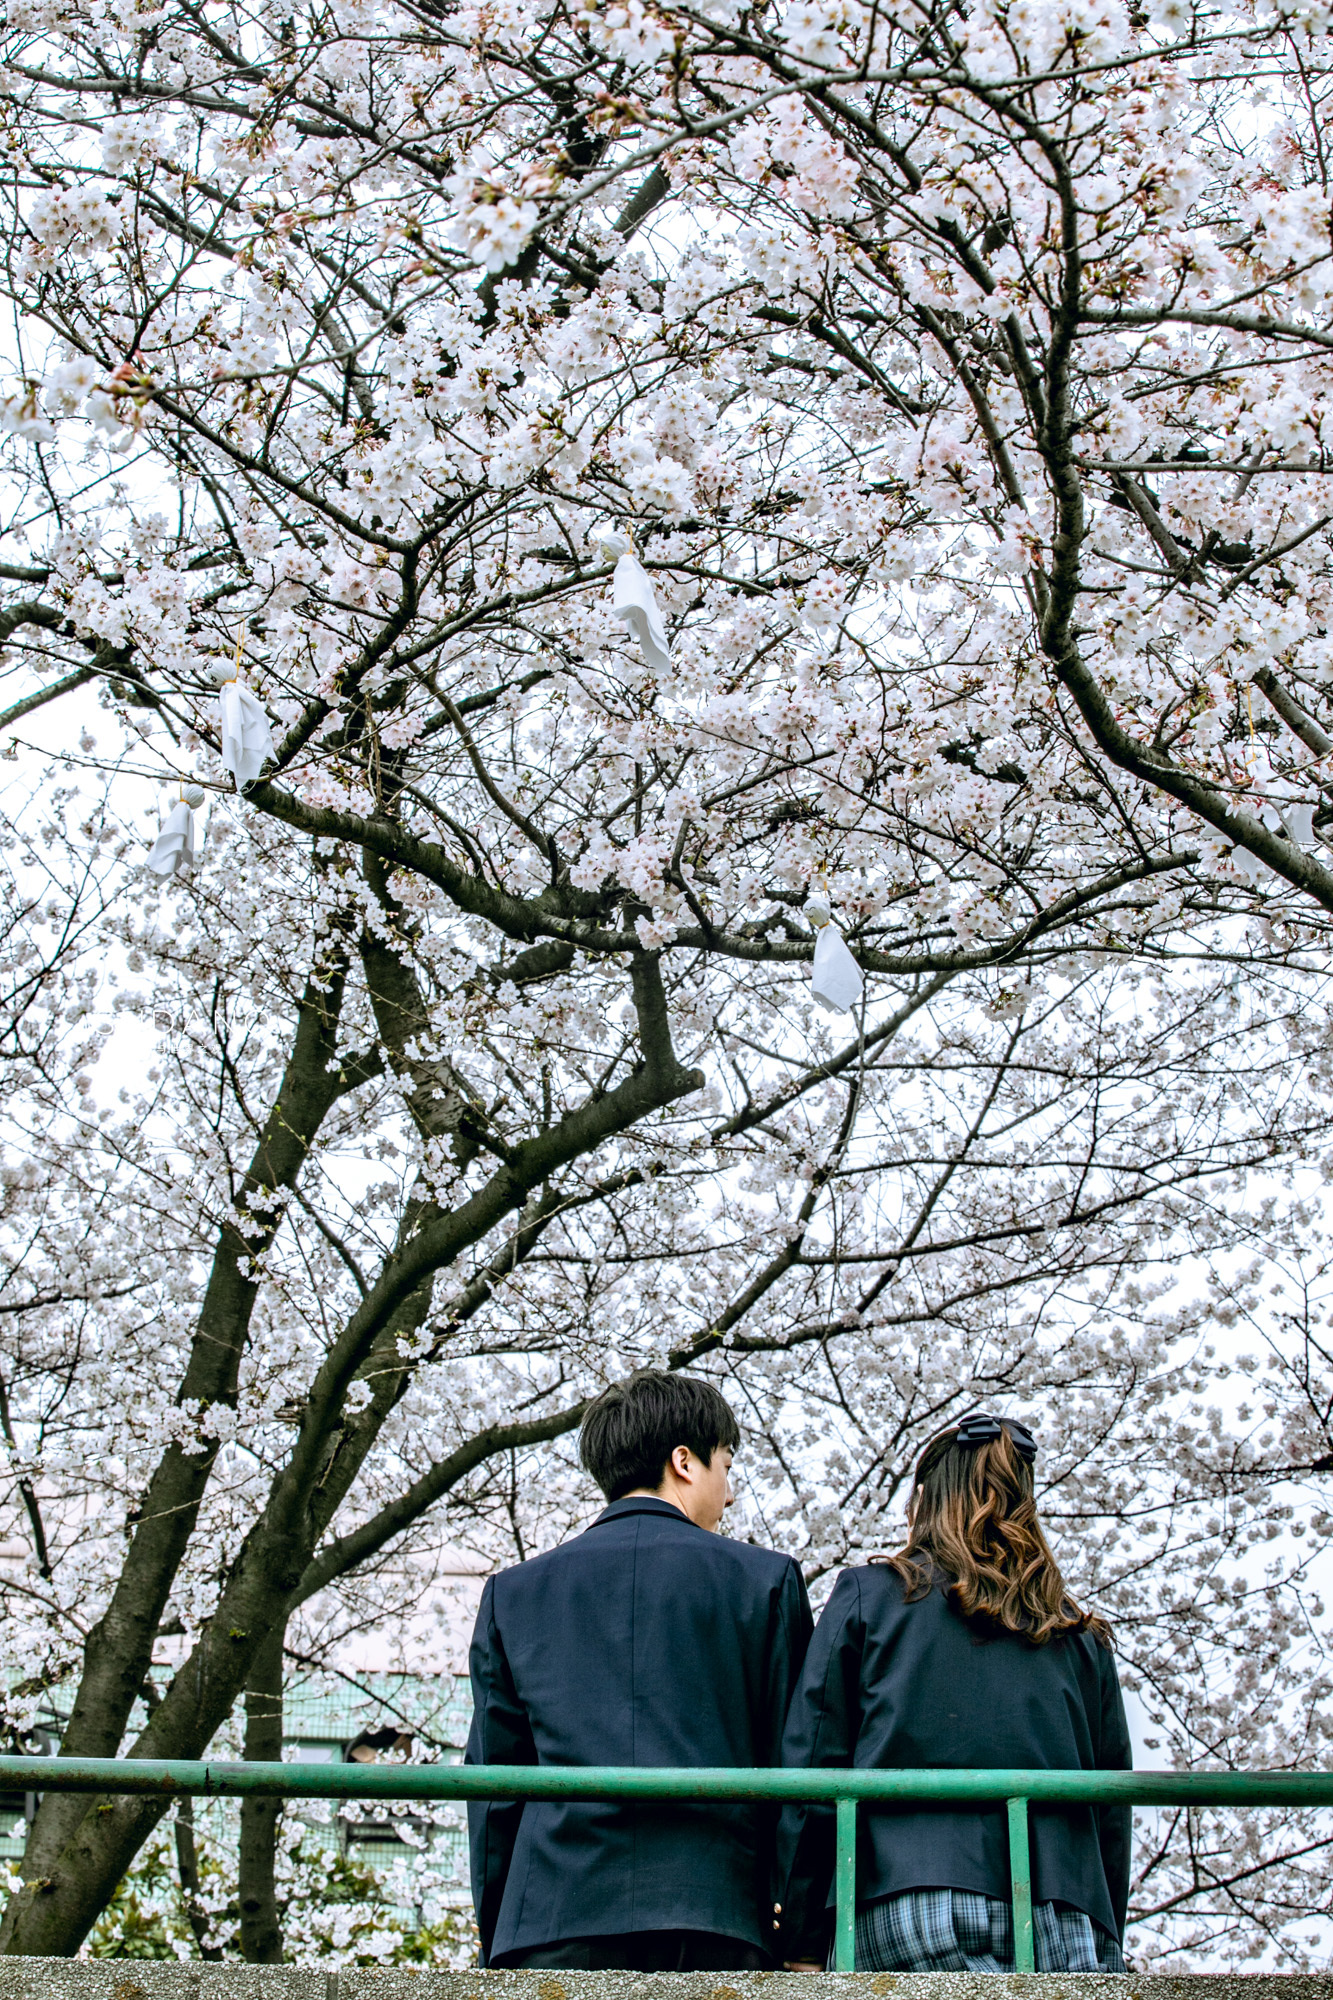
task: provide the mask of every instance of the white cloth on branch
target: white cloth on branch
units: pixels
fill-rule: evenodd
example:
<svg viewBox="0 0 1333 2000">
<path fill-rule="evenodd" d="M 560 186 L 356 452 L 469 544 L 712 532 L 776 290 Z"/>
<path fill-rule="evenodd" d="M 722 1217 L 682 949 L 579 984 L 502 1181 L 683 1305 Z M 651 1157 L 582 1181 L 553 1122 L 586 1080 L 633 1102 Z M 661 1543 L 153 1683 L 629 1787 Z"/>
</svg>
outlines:
<svg viewBox="0 0 1333 2000">
<path fill-rule="evenodd" d="M 660 673 L 668 673 L 672 665 L 669 644 L 661 614 L 650 580 L 632 550 L 627 549 L 619 557 L 612 584 L 612 604 L 615 615 L 622 619 L 639 644 L 650 667 Z"/>
<path fill-rule="evenodd" d="M 182 798 L 170 810 L 146 859 L 147 868 L 163 879 L 193 868 L 195 856 L 193 840 L 193 814 L 190 806 Z"/>
<path fill-rule="evenodd" d="M 633 636 L 637 638 L 649 666 L 659 673 L 667 673 L 671 667 L 670 647 L 663 620 L 650 579 L 635 555 L 628 535 L 609 526 L 597 525 L 590 531 L 588 539 L 604 561 L 616 560 L 611 592 L 613 613 L 623 620 Z"/>
<path fill-rule="evenodd" d="M 273 755 L 274 749 L 270 725 L 262 707 L 252 692 L 236 679 L 230 679 L 220 689 L 222 763 L 231 773 L 239 792 L 257 779 L 266 760 Z"/>
<path fill-rule="evenodd" d="M 806 899 L 805 912 L 817 934 L 812 970 L 812 994 L 829 1012 L 849 1012 L 862 994 L 864 983 L 862 972 L 840 933 L 832 924 L 830 907 L 826 894 L 817 894 Z"/>
<path fill-rule="evenodd" d="M 157 837 L 147 856 L 145 865 L 153 872 L 163 878 L 192 869 L 195 858 L 193 812 L 204 804 L 205 789 L 197 783 L 182 781 L 176 798 L 172 801 Z"/>
<path fill-rule="evenodd" d="M 1315 844 L 1313 821 L 1316 803 L 1302 798 L 1291 785 L 1279 781 L 1269 786 L 1267 800 L 1257 805 L 1257 817 L 1269 831 L 1284 836 L 1297 846 L 1311 846 Z"/>
<path fill-rule="evenodd" d="M 812 971 L 812 994 L 829 1011 L 837 1013 L 850 1011 L 859 999 L 864 985 L 861 969 L 837 929 L 830 923 L 820 930 L 816 943 Z"/>
</svg>

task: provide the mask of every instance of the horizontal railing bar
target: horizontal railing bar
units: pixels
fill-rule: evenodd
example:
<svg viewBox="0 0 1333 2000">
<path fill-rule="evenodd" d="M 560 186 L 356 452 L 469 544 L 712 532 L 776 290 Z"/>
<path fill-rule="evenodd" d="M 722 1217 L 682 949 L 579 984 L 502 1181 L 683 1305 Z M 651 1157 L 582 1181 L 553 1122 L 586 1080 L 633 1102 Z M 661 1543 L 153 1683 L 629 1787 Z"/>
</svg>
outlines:
<svg viewBox="0 0 1333 2000">
<path fill-rule="evenodd" d="M 41 1791 L 228 1796 L 255 1794 L 293 1798 L 429 1801 L 512 1798 L 605 1800 L 628 1799 L 783 1800 L 799 1802 L 996 1803 L 1023 1796 L 1035 1803 L 1063 1803 L 1301 1808 L 1333 1805 L 1333 1772 L 1232 1772 L 922 1769 L 903 1770 L 682 1768 L 254 1763 L 0 1756 L 0 1792 Z"/>
</svg>

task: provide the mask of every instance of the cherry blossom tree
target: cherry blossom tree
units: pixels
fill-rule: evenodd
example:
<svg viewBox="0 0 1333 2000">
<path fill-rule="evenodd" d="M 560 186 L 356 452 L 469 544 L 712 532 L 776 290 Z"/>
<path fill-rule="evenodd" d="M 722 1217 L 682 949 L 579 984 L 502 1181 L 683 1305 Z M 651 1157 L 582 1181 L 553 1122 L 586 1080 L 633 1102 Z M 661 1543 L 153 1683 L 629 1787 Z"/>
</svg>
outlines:
<svg viewBox="0 0 1333 2000">
<path fill-rule="evenodd" d="M 1183 1376 L 1170 1299 L 1172 1254 L 1225 1257 L 1237 1191 L 1324 1141 L 1327 1092 L 1289 1093 L 1290 1029 L 1303 975 L 1273 971 L 1238 1009 L 1229 975 L 1093 970 L 1015 1012 L 1007 975 L 902 992 L 866 1032 L 812 1064 L 798 1041 L 809 1003 L 739 986 L 695 1037 L 716 1075 L 707 1105 L 635 1128 L 563 1174 L 436 1285 L 365 1361 L 327 1417 L 331 1443 L 304 1475 L 298 1455 L 338 1341 L 393 1265 L 426 1170 L 413 1078 L 396 1076 L 364 963 L 335 990 L 340 1040 L 366 1053 L 306 1147 L 287 1202 L 245 1200 L 247 1163 L 285 1105 L 311 1003 L 297 942 L 360 935 L 379 904 L 352 870 L 336 876 L 349 900 L 342 929 L 328 917 L 331 869 L 272 832 L 216 812 L 197 873 L 165 886 L 133 873 L 102 929 L 115 970 L 77 1001 L 139 1049 L 137 1086 L 99 1102 L 98 1064 L 48 1096 L 10 1094 L 10 1151 L 21 1114 L 27 1166 L 7 1217 L 6 1246 L 37 1241 L 53 1260 L 47 1217 L 58 1199 L 71 1263 L 90 1274 L 77 1317 L 36 1267 L 12 1260 L 10 1530 L 31 1548 L 26 1572 L 4 1577 L 10 1725 L 21 1730 L 63 1682 L 81 1699 L 111 1653 L 140 1673 L 112 1748 L 202 1750 L 219 1724 L 198 1714 L 199 1675 L 232 1660 L 227 1705 L 274 1717 L 273 1663 L 235 1620 L 250 1567 L 293 1558 L 273 1541 L 274 1489 L 298 1477 L 303 1507 L 329 1516 L 294 1583 L 269 1589 L 258 1639 L 275 1634 L 300 1661 L 332 1656 L 349 1632 L 391 1625 L 430 1590 L 443 1543 L 470 1545 L 492 1562 L 559 1538 L 589 1507 L 571 1460 L 538 1457 L 544 1441 L 570 1437 L 587 1392 L 639 1360 L 717 1368 L 747 1422 L 749 1532 L 801 1550 L 816 1584 L 838 1560 L 885 1539 L 914 1451 L 950 1412 L 995 1396 L 1039 1414 L 1059 1490 L 1081 1478 L 1084 1515 L 1103 1522 L 1099 1556 L 1072 1534 L 1099 1602 L 1135 1604 L 1125 1652 L 1154 1686 L 1173 1656 L 1168 1603 L 1213 1544 L 1175 1531 L 1159 1551 L 1138 1530 L 1129 1488 L 1137 1458 L 1195 1435 L 1185 1390 L 1216 1410 L 1220 1372 L 1200 1354 Z M 431 1034 L 467 1052 L 467 1080 L 493 1123 L 527 1114 L 497 1110 L 523 1055 L 476 969 L 460 981 L 443 954 L 424 993 Z M 254 1296 L 232 1387 L 205 1403 L 182 1388 L 197 1353 L 200 1303 L 242 1259 Z M 206 1456 L 208 1477 L 159 1606 L 131 1559 L 149 1495 Z M 1175 1517 L 1203 1512 L 1246 1473 L 1254 1493 L 1233 1543 L 1269 1533 L 1276 1505 L 1255 1472 L 1285 1461 L 1253 1448 L 1237 1469 L 1198 1448 L 1179 1471 Z M 147 1657 L 182 1662 L 164 1697 L 144 1707 L 144 1673 L 108 1614 L 154 1614 Z M 351 1446 L 360 1461 L 336 1509 L 320 1490 Z M 580 995 L 564 991 L 563 1060 L 578 1054 Z M 451 1136 L 430 1171 L 436 1185 L 462 1177 Z M 174 1688 L 197 1705 L 167 1736 L 163 1714 Z M 147 1813 L 113 1853 L 118 1870 L 157 1817 Z M 1182 1726 L 1176 1753 L 1206 1757 L 1211 1741 Z M 674 1019 L 690 1008 L 688 979 L 665 988 Z M 1223 1650 L 1222 1670 L 1253 1642 L 1247 1621 Z M 1318 989 L 1297 1013 L 1315 1050 Z M 427 971 L 429 920 L 404 965 Z M 1145 1617 L 1145 1562 L 1165 1601 Z M 459 1027 L 482 1002 L 486 1030 L 466 1040 Z M 263 1855 L 251 1851 L 249 1885 L 264 1890 Z M 260 1956 L 263 1907 L 246 1942 Z"/>
<path fill-rule="evenodd" d="M 86 1345 L 63 1302 L 22 1293 L 12 1462 L 47 1537 L 44 1669 L 76 1680 L 67 1754 L 199 1755 L 250 1688 L 256 1749 L 271 1736 L 283 1631 L 332 1592 L 348 1618 L 375 1618 L 448 1513 L 490 1549 L 558 1530 L 560 1485 L 517 1469 L 574 1428 L 589 1390 L 640 1358 L 717 1368 L 751 1409 L 765 1520 L 807 1549 L 816 1573 L 878 1521 L 924 1431 L 977 1393 L 1070 1400 L 1058 1448 L 1073 1492 L 1090 1386 L 1161 1443 L 1217 1402 L 1155 1322 L 1142 1351 L 1099 1325 L 1182 1254 L 1222 1258 L 1244 1177 L 1319 1151 L 1325 1129 L 1323 1018 L 1327 522 L 1319 411 L 1326 343 L 1322 16 L 1248 8 L 1229 21 L 1060 4 L 1040 9 L 731 8 L 339 5 L 308 13 L 22 2 L 6 28 L 5 290 L 16 310 L 2 567 L 16 743 L 99 705 L 89 760 L 213 797 L 204 865 L 148 893 L 126 873 L 105 938 L 101 1005 L 144 1062 L 123 1103 L 17 1079 L 14 1116 L 29 1160 L 11 1240 L 56 1197 L 110 1257 Z M 74 1950 L 160 1815 L 155 1802 L 45 1798 L 2 1936 L 19 1953 Z M 1162 1518 L 1236 1507 L 1239 1541 L 1180 1531 L 1216 1567 L 1282 1520 L 1283 1436 L 1236 1467 L 1201 1451 Z M 868 982 L 864 1008 L 835 1031 L 810 1009 L 811 892 L 826 896 Z M 1143 1556 L 1113 1461 L 1080 1517 L 1108 1522 L 1087 1574 L 1130 1605 Z M 631 538 L 660 613 L 620 619 L 613 559 Z M 164 1635 L 185 1654 L 151 1715 L 137 1706 Z M 1166 1607 L 1142 1642 L 1144 1686 L 1164 1675 Z M 1217 1752 L 1188 1714 L 1172 1723 L 1174 1755 Z M 260 1905 L 275 1832 L 250 1826 Z M 256 1908 L 253 1956 L 276 1950 L 272 1909 Z M 1291 1088 L 1293 1042 L 1311 1051 L 1311 1092 Z M 1168 1608 L 1184 1554 L 1154 1555 Z M 1277 1676 L 1291 1672 L 1291 1621 L 1271 1641 Z M 115 790 L 95 830 L 121 839 Z"/>
</svg>

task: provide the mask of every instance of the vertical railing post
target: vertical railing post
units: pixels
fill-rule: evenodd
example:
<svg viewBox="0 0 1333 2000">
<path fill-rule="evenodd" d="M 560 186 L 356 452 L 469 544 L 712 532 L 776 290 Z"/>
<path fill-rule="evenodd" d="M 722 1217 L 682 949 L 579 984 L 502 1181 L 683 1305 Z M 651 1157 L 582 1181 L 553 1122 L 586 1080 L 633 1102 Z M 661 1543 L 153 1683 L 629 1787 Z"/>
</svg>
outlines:
<svg viewBox="0 0 1333 2000">
<path fill-rule="evenodd" d="M 855 1798 L 840 1798 L 836 1805 L 835 1927 L 834 1954 L 834 1971 L 845 1972 L 855 1971 L 857 1805 Z"/>
<path fill-rule="evenodd" d="M 1015 1972 L 1030 1973 L 1035 1971 L 1028 1816 L 1028 1799 L 1020 1797 L 1009 1799 L 1007 1803 L 1015 1960 Z"/>
</svg>

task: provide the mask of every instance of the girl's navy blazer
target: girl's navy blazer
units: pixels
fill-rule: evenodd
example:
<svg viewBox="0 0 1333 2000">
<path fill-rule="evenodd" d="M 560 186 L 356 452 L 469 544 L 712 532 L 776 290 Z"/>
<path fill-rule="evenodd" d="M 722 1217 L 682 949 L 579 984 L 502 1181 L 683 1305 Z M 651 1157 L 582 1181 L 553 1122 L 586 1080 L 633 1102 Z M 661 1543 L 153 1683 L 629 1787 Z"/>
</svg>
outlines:
<svg viewBox="0 0 1333 2000">
<path fill-rule="evenodd" d="M 1113 1655 L 1087 1633 L 1033 1646 L 1014 1634 L 981 1638 L 947 1602 L 947 1580 L 910 1604 L 895 1570 L 876 1563 L 842 1573 L 819 1620 L 788 1719 L 782 1762 L 793 1767 L 1128 1769 L 1133 1759 Z M 862 1808 L 857 1860 L 858 1904 L 916 1888 L 951 1886 L 1009 1900 L 1010 1878 L 1005 1808 L 910 1807 Z M 1128 1894 L 1131 1816 L 1128 1808 L 1034 1807 L 1029 1815 L 1034 1900 L 1068 1903 L 1122 1938 Z M 827 1936 L 833 1867 L 833 1809 L 808 1807 L 784 1810 L 779 1846 L 784 1952 L 792 1957 L 822 1955 Z"/>
<path fill-rule="evenodd" d="M 468 1763 L 655 1766 L 772 1766 L 780 1761 L 783 1723 L 813 1622 L 801 1573 L 792 1558 L 703 1531 L 667 1502 L 637 1496 L 614 1503 L 572 1541 L 492 1578 L 483 1593 L 470 1654 L 475 1714 L 467 1752 Z M 570 1938 L 656 1930 L 703 1931 L 772 1948 L 773 1813 L 748 1804 L 501 1802 L 469 1805 L 473 1891 L 486 1965 L 505 1953 Z"/>
</svg>

